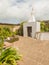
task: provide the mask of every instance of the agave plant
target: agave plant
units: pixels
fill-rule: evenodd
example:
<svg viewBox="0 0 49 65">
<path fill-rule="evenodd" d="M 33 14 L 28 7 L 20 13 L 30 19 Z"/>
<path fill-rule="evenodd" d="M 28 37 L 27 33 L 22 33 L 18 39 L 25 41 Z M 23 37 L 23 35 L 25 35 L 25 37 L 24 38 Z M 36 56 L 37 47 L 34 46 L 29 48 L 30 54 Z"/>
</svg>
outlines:
<svg viewBox="0 0 49 65">
<path fill-rule="evenodd" d="M 15 48 L 10 47 L 8 48 L 3 51 L 2 52 L 0 56 L 0 65 L 16 65 L 17 61 L 20 60 L 21 57 L 18 52 Z"/>
</svg>

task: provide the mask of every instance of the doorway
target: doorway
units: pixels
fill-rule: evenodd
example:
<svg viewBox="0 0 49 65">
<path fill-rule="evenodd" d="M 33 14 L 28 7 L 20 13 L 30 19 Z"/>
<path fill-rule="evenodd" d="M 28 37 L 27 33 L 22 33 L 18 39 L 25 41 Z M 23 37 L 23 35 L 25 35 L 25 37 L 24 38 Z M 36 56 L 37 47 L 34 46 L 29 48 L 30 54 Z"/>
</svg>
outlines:
<svg viewBox="0 0 49 65">
<path fill-rule="evenodd" d="M 32 37 L 32 27 L 27 27 L 27 33 L 29 37 Z"/>
</svg>

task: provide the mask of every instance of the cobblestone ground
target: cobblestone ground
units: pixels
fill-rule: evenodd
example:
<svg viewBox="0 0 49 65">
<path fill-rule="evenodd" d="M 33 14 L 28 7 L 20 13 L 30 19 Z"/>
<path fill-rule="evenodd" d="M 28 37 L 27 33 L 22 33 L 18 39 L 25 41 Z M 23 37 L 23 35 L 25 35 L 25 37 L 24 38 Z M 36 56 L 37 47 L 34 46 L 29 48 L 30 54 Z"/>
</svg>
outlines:
<svg viewBox="0 0 49 65">
<path fill-rule="evenodd" d="M 49 41 L 43 41 L 37 40 L 30 38 L 23 37 L 19 37 L 19 41 L 14 42 L 13 46 L 17 48 L 19 48 L 19 52 L 23 55 L 22 58 L 22 59 L 19 63 L 18 61 L 19 65 L 49 65 Z"/>
</svg>

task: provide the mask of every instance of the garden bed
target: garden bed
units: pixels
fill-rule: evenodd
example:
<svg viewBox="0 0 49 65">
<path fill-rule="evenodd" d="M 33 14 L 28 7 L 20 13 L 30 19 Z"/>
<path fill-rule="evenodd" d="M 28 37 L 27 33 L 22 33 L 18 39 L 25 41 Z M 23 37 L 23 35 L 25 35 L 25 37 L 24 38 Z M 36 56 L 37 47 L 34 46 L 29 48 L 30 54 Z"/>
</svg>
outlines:
<svg viewBox="0 0 49 65">
<path fill-rule="evenodd" d="M 12 43 L 19 40 L 19 38 L 17 37 L 10 37 L 8 41 L 8 38 L 6 41 L 10 43 Z"/>
</svg>

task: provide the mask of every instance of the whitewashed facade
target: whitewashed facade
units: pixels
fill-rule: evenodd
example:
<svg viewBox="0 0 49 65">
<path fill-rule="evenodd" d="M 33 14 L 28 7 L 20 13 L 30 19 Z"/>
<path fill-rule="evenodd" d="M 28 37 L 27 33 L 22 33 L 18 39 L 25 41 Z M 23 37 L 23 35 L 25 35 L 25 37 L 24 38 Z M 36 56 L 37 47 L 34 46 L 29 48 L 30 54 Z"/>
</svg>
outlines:
<svg viewBox="0 0 49 65">
<path fill-rule="evenodd" d="M 28 21 L 28 22 L 23 24 L 23 31 L 24 37 L 29 37 L 27 36 L 34 38 L 35 38 L 35 36 L 36 32 L 40 32 L 40 22 L 37 22 L 34 15 L 33 10 L 33 8 L 31 14 L 31 15 Z"/>
<path fill-rule="evenodd" d="M 34 38 L 35 38 L 36 32 L 40 32 L 40 22 L 27 22 L 29 23 L 24 23 L 23 27 L 23 31 L 24 37 L 29 37 L 27 36 Z M 32 29 L 30 30 L 30 32 L 28 28 Z M 29 36 L 29 34 L 30 34 L 30 35 Z"/>
<path fill-rule="evenodd" d="M 28 21 L 28 22 L 23 24 L 23 33 L 24 37 L 30 37 L 35 38 L 41 40 L 49 40 L 49 33 L 47 32 L 40 32 L 40 22 L 36 21 L 35 17 L 34 16 L 33 12 L 32 10 L 31 16 Z"/>
</svg>

